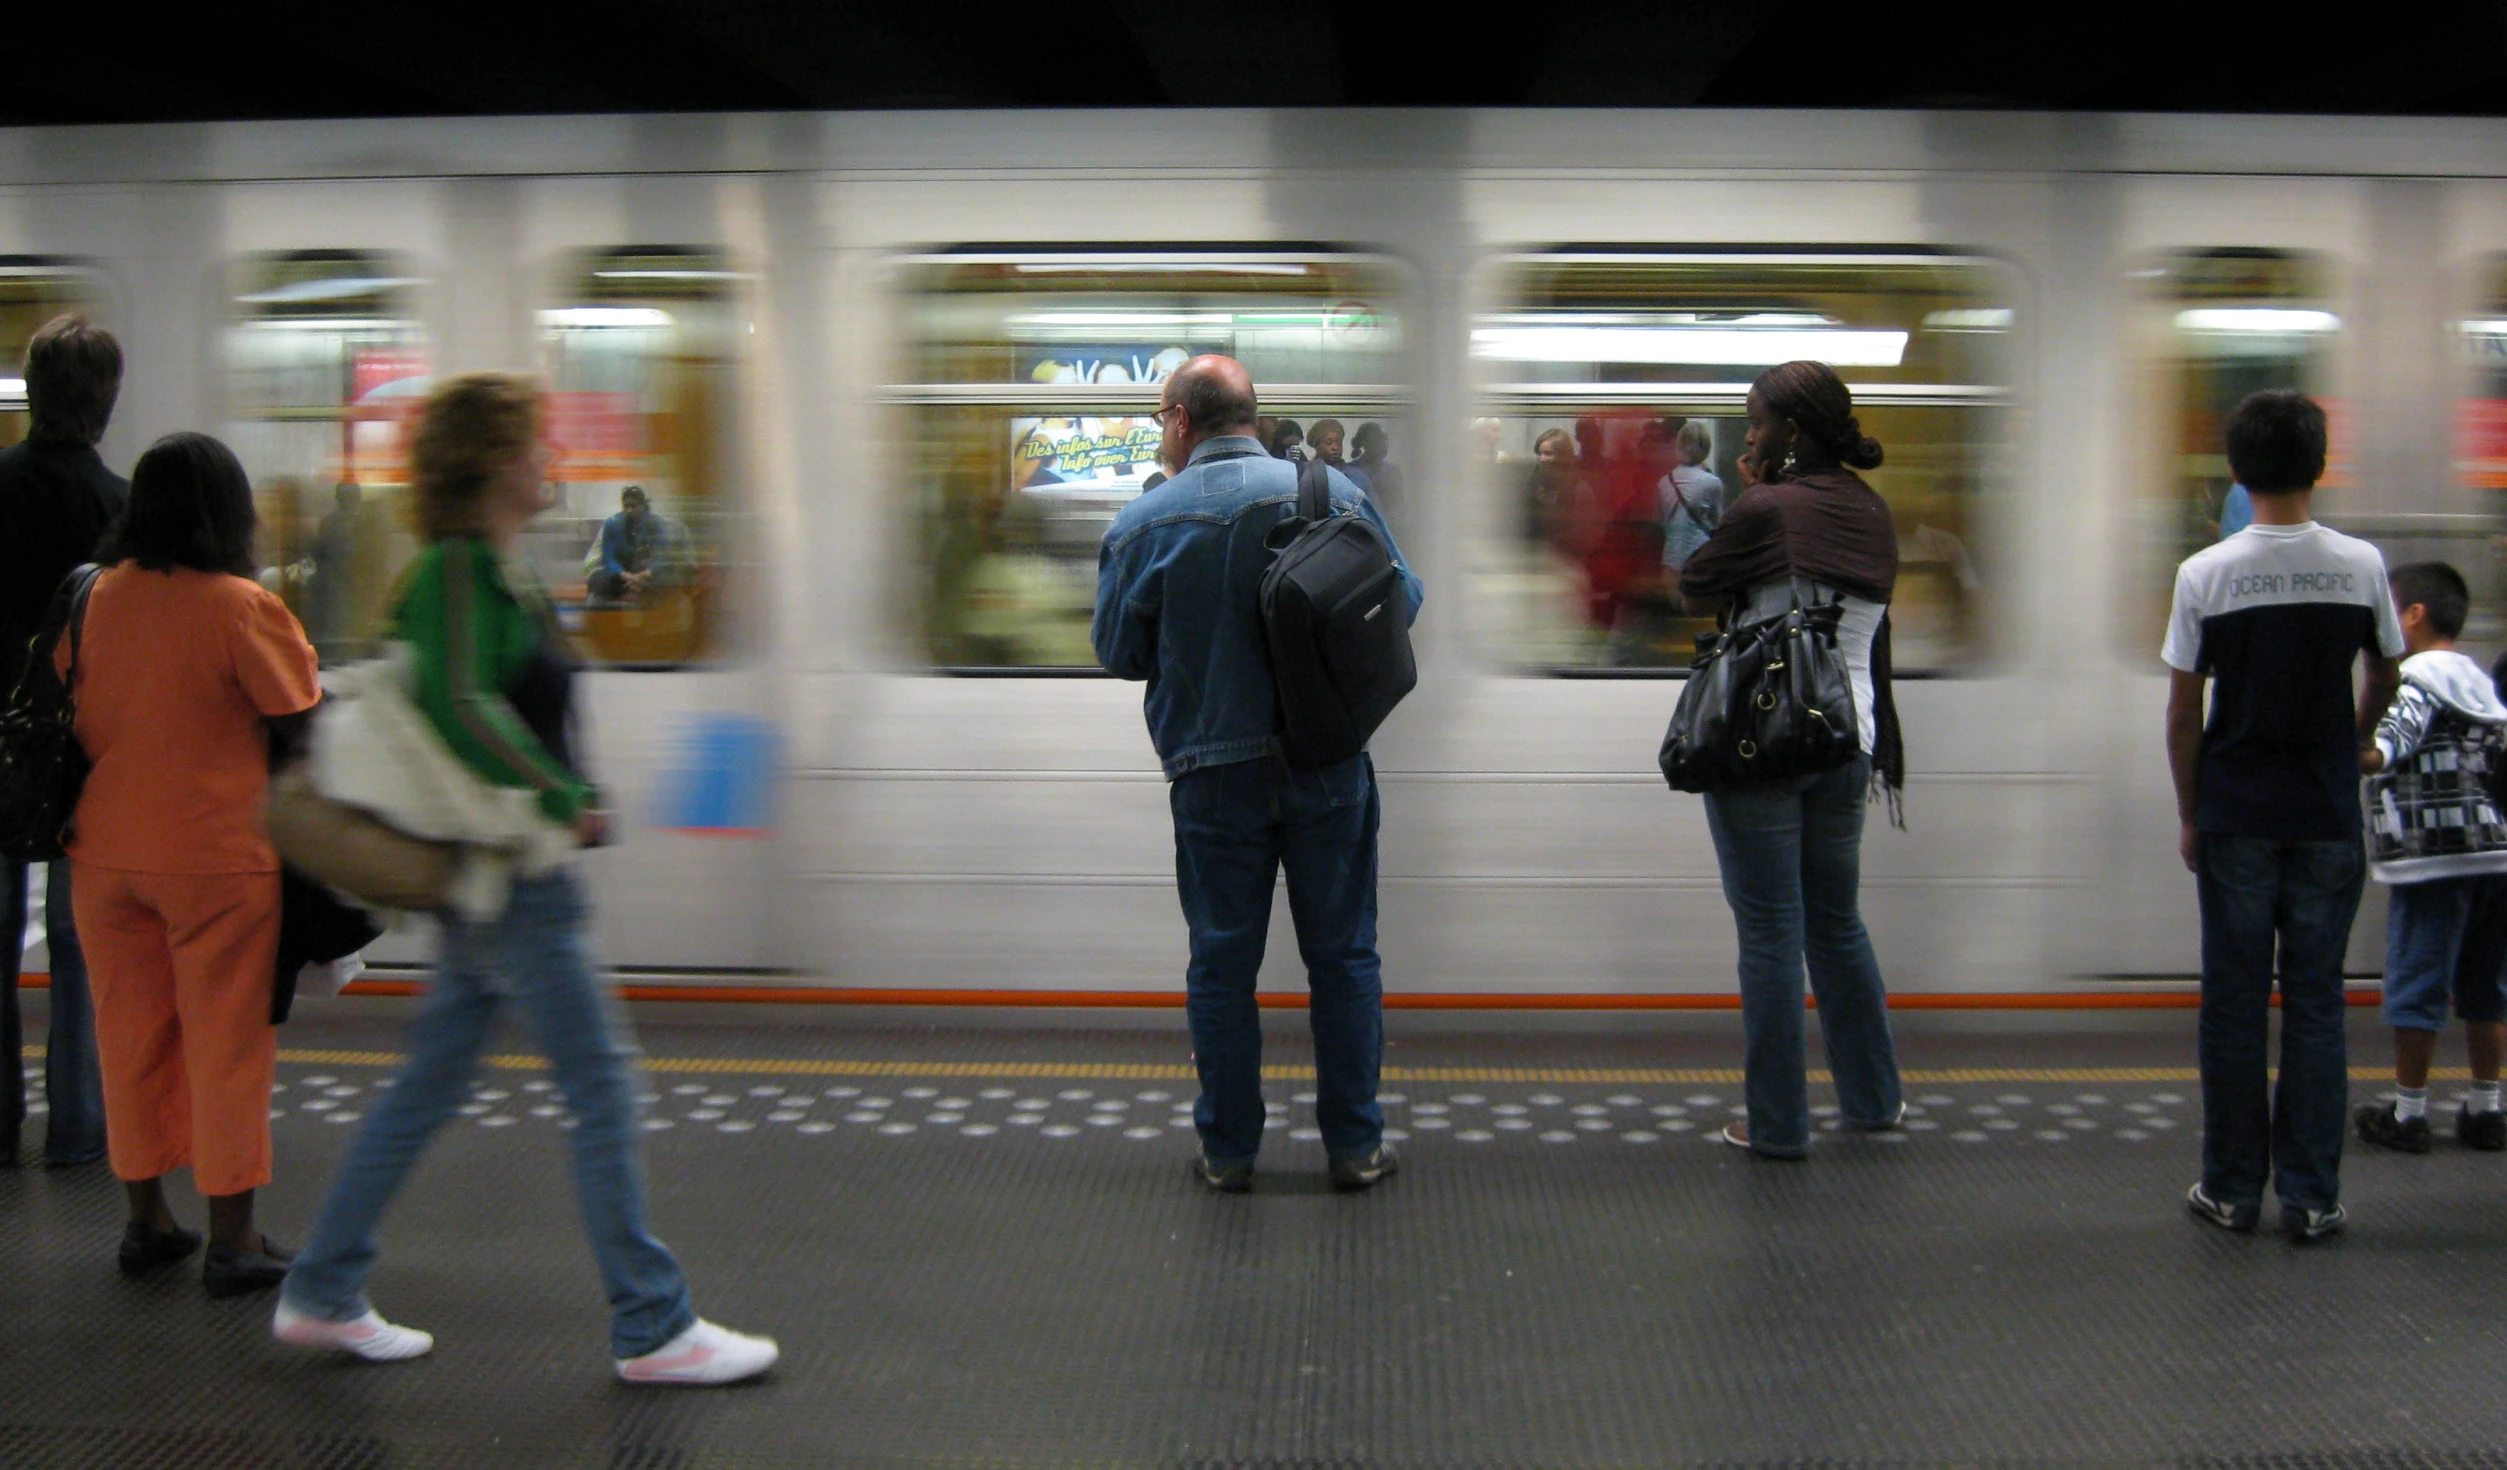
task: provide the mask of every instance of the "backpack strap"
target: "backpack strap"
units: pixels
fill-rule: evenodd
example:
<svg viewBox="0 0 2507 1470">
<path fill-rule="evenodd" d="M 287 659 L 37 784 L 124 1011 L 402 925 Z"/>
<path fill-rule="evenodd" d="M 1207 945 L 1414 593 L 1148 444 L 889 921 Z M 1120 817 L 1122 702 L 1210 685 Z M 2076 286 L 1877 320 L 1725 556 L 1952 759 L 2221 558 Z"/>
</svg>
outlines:
<svg viewBox="0 0 2507 1470">
<path fill-rule="evenodd" d="M 1318 523 L 1332 514 L 1327 464 L 1318 458 L 1304 462 L 1299 471 L 1298 514 L 1310 524 Z"/>
</svg>

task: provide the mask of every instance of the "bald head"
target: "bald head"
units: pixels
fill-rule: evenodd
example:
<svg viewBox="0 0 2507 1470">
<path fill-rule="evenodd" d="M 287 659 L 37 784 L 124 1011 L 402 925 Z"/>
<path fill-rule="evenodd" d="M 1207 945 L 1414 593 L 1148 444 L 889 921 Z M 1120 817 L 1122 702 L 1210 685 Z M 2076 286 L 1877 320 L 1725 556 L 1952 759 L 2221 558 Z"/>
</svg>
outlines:
<svg viewBox="0 0 2507 1470">
<path fill-rule="evenodd" d="M 1193 437 L 1201 438 L 1254 429 L 1258 415 L 1256 395 L 1250 376 L 1240 363 L 1223 355 L 1208 354 L 1192 358 L 1175 372 L 1166 386 L 1165 403 L 1182 407 Z"/>
</svg>

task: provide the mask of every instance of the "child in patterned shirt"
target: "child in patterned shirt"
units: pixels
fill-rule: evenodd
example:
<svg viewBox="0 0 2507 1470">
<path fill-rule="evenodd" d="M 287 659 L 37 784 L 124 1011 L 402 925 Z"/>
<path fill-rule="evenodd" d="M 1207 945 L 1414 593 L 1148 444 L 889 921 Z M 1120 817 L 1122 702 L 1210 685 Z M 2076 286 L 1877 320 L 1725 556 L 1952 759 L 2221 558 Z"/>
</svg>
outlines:
<svg viewBox="0 0 2507 1470">
<path fill-rule="evenodd" d="M 2401 664 L 2402 688 L 2362 754 L 2372 871 L 2391 888 L 2383 1010 L 2396 1035 L 2396 1096 L 2358 1109 L 2353 1120 L 2362 1140 L 2413 1154 L 2429 1151 L 2428 1078 L 2451 991 L 2454 1013 L 2465 1022 L 2473 1082 L 2456 1119 L 2456 1139 L 2466 1147 L 2507 1150 L 2507 1115 L 2501 1112 L 2500 1069 L 2507 1042 L 2507 993 L 2502 992 L 2502 965 L 2507 963 L 2507 829 L 2490 784 L 2507 738 L 2507 708 L 2491 675 L 2453 646 L 2468 613 L 2468 590 L 2461 574 L 2442 561 L 2398 567 L 2389 579 L 2409 655 Z"/>
</svg>

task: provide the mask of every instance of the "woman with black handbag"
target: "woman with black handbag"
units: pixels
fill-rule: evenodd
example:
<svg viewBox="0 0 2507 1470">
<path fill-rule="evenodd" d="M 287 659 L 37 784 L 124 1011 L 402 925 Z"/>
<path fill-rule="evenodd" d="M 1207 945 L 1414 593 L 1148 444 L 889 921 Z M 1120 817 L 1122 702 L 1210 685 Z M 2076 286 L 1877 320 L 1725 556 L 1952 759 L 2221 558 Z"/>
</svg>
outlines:
<svg viewBox="0 0 2507 1470">
<path fill-rule="evenodd" d="M 1729 1125 L 1715 1137 L 1767 1157 L 1801 1159 L 1809 1144 L 1804 1015 L 1805 964 L 1846 1126 L 1871 1132 L 1898 1126 L 1903 1105 L 1880 968 L 1859 911 L 1859 856 L 1868 797 L 1877 787 L 1896 812 L 1904 764 L 1889 677 L 1886 613 L 1897 573 L 1897 541 L 1887 505 L 1854 471 L 1881 465 L 1882 446 L 1862 432 L 1845 385 L 1826 364 L 1796 360 L 1762 373 L 1750 392 L 1744 470 L 1756 483 L 1732 502 L 1716 531 L 1682 568 L 1681 592 L 1691 614 L 1725 616 L 1730 624 L 1803 623 L 1805 605 L 1819 612 L 1849 675 L 1856 737 L 1840 765 L 1757 780 L 1744 778 L 1706 790 L 1707 814 L 1739 940 L 1739 976 L 1746 1044 L 1746 1124 Z"/>
</svg>

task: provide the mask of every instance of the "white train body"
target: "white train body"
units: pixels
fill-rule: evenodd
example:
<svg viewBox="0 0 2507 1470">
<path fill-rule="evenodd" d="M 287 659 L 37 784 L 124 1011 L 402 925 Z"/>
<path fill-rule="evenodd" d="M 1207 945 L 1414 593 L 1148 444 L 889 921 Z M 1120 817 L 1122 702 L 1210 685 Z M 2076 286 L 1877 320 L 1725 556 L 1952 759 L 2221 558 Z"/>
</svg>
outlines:
<svg viewBox="0 0 2507 1470">
<path fill-rule="evenodd" d="M 1730 992 L 1734 944 L 1700 801 L 1667 792 L 1652 763 L 1678 685 L 1660 678 L 1558 677 L 1519 666 L 1480 572 L 1510 539 L 1504 484 L 1467 460 L 1469 426 L 1494 406 L 1472 322 L 1504 307 L 1503 261 L 1556 248 L 1817 255 L 1919 249 L 1996 263 L 2009 302 L 1996 447 L 1966 487 L 1965 536 L 1985 574 L 1971 655 L 1899 689 L 1911 766 L 1903 834 L 1874 821 L 1864 848 L 1864 907 L 1893 990 L 1986 996 L 2113 989 L 2197 967 L 2193 884 L 2180 865 L 2161 739 L 2147 481 L 2169 463 L 2135 272 L 2178 251 L 2279 251 L 2330 267 L 2321 390 L 2340 399 L 2349 473 L 2323 508 L 2406 551 L 2427 542 L 2492 584 L 2488 501 L 2455 461 L 2458 403 L 2484 394 L 2456 336 L 2490 307 L 2482 273 L 2507 244 L 2507 123 L 2327 119 L 1756 113 L 1048 113 L 410 120 L 0 132 L 0 256 L 90 268 L 132 364 L 105 455 L 123 470 L 156 434 L 230 422 L 225 306 L 236 262 L 276 252 L 361 251 L 402 259 L 435 368 L 540 368 L 559 261 L 618 247 L 702 246 L 733 266 L 717 640 L 689 668 L 594 671 L 583 686 L 595 761 L 631 818 L 623 846 L 594 858 L 606 952 L 622 967 L 744 984 L 973 991 L 1175 992 L 1186 959 L 1164 787 L 1141 720 L 1141 686 L 1106 679 L 937 672 L 914 605 L 925 540 L 910 379 L 913 261 L 948 249 L 1342 251 L 1381 261 L 1401 285 L 1397 427 L 1410 488 L 1399 527 L 1430 594 L 1418 631 L 1423 683 L 1375 745 L 1384 791 L 1382 939 L 1388 987 L 1401 994 L 1556 1001 Z M 769 830 L 724 836 L 662 829 L 644 816 L 689 716 L 750 716 L 781 732 Z M 1282 903 L 1265 985 L 1303 988 Z M 2379 967 L 2382 897 L 2370 890 L 2353 968 Z"/>
</svg>

